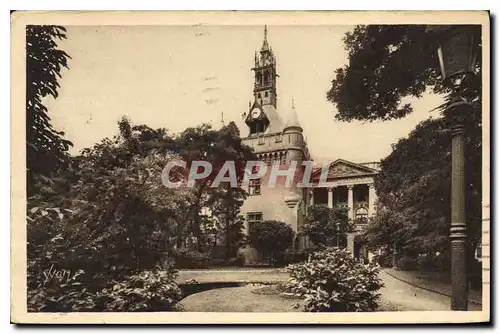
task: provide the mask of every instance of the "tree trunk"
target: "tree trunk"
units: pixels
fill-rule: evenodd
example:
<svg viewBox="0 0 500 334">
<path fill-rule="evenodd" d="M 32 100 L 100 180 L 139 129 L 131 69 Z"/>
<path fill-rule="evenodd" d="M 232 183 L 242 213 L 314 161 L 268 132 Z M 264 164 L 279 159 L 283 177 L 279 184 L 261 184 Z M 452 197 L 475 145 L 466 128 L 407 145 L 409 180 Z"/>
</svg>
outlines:
<svg viewBox="0 0 500 334">
<path fill-rule="evenodd" d="M 203 251 L 203 246 L 201 238 L 201 234 L 200 233 L 197 237 L 197 241 L 198 251 L 202 253 Z"/>
<path fill-rule="evenodd" d="M 186 210 L 186 212 L 184 216 L 183 222 L 189 222 L 189 218 L 194 216 L 193 215 L 194 211 L 192 210 L 199 210 L 199 206 L 203 192 L 206 187 L 206 183 L 202 183 L 204 184 L 201 184 L 195 196 L 196 199 L 194 204 L 190 206 L 191 210 L 190 209 Z M 177 231 L 177 242 L 176 244 L 178 248 L 181 248 L 183 244 L 183 226 L 178 226 Z"/>
<path fill-rule="evenodd" d="M 182 247 L 183 241 L 182 238 L 181 233 L 182 235 L 182 233 L 179 228 L 177 232 L 178 235 L 177 236 L 176 245 L 177 249 L 183 248 Z"/>
</svg>

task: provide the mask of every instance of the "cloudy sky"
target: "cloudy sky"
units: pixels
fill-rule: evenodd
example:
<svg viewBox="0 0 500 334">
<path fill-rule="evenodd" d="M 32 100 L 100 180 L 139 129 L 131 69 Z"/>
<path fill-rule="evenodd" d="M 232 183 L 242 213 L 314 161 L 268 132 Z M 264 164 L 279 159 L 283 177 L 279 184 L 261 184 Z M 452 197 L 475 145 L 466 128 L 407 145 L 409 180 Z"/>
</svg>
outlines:
<svg viewBox="0 0 500 334">
<path fill-rule="evenodd" d="M 68 39 L 59 44 L 71 57 L 68 70 L 63 72 L 59 99 L 55 100 L 49 98 L 45 101 L 56 129 L 66 131 L 66 137 L 74 143 L 72 153 L 77 154 L 82 148 L 90 146 L 104 138 L 113 136 L 117 131 L 117 121 L 124 115 L 129 116 L 134 124 L 146 124 L 151 127 L 165 127 L 174 133 L 203 122 L 210 122 L 216 127 L 220 127 L 222 111 L 226 122 L 235 120 L 244 136 L 248 132 L 241 115 L 248 110 L 248 103 L 252 98 L 253 78 L 251 70 L 255 51 L 261 48 L 263 36 L 263 26 L 70 26 L 67 31 Z M 441 103 L 441 97 L 429 95 L 411 100 L 415 112 L 402 120 L 370 123 L 355 122 L 347 123 L 334 120 L 335 106 L 326 101 L 325 97 L 335 69 L 346 64 L 347 58 L 341 39 L 352 26 L 278 26 L 268 25 L 268 40 L 277 57 L 278 83 L 278 111 L 286 120 L 293 100 L 313 158 L 318 161 L 341 158 L 357 162 L 377 161 L 390 153 L 392 143 L 405 136 L 421 121 L 431 116 L 429 111 Z"/>
</svg>

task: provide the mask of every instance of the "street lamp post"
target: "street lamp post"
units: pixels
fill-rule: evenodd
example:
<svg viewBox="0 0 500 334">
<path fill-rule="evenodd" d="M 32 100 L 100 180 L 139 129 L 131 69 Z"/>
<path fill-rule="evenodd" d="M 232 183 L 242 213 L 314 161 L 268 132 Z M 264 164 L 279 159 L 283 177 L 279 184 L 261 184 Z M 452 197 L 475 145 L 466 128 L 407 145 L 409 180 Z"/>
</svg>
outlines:
<svg viewBox="0 0 500 334">
<path fill-rule="evenodd" d="M 468 310 L 468 284 L 466 263 L 467 259 L 467 233 L 465 205 L 465 175 L 464 171 L 465 159 L 465 147 L 464 112 L 468 111 L 470 106 L 465 97 L 460 95 L 460 88 L 457 88 L 458 93 L 447 108 L 456 114 L 455 121 L 452 127 L 452 167 L 451 190 L 451 222 L 450 231 L 451 253 L 451 275 L 452 287 L 451 310 Z M 458 86 L 463 85 L 466 78 L 474 74 L 478 52 L 480 35 L 470 26 L 456 25 L 454 26 L 430 26 L 428 30 L 438 36 L 439 46 L 437 51 L 442 77 L 444 83 Z"/>
</svg>

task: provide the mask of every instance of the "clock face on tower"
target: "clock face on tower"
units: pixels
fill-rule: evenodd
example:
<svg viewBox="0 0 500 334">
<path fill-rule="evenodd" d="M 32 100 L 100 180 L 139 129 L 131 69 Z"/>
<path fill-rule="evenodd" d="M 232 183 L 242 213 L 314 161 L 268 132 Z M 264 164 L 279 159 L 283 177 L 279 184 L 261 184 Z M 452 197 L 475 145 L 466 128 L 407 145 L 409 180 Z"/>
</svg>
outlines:
<svg viewBox="0 0 500 334">
<path fill-rule="evenodd" d="M 257 108 L 256 108 L 252 110 L 251 113 L 251 117 L 254 119 L 258 118 L 261 114 L 261 110 Z"/>
</svg>

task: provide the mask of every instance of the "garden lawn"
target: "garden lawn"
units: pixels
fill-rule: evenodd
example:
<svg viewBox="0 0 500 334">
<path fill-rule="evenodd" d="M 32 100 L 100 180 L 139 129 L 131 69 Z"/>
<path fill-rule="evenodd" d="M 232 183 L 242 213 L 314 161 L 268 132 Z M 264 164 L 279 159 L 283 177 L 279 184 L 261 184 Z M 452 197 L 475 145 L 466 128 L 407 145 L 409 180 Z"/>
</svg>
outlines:
<svg viewBox="0 0 500 334">
<path fill-rule="evenodd" d="M 279 295 L 275 285 L 267 285 L 264 287 L 258 285 L 250 284 L 245 286 L 239 287 L 223 288 L 215 289 L 193 294 L 187 297 L 180 302 L 182 306 L 182 310 L 188 312 L 301 312 L 303 307 L 304 301 L 300 299 L 294 299 L 283 297 Z M 383 299 L 380 302 L 378 311 L 402 311 L 405 310 L 398 305 Z M 300 308 L 294 308 L 297 304 Z M 263 291 L 259 294 L 254 292 Z"/>
<path fill-rule="evenodd" d="M 183 311 L 190 312 L 299 312 L 301 309 L 295 309 L 294 305 L 298 304 L 300 305 L 304 302 L 299 299 L 290 299 L 282 297 L 276 294 L 269 295 L 252 293 L 252 291 L 261 288 L 253 285 L 248 285 L 240 287 L 223 288 L 206 291 L 194 294 L 187 297 L 181 301 Z"/>
</svg>

